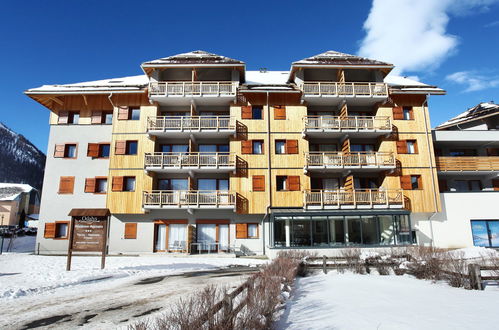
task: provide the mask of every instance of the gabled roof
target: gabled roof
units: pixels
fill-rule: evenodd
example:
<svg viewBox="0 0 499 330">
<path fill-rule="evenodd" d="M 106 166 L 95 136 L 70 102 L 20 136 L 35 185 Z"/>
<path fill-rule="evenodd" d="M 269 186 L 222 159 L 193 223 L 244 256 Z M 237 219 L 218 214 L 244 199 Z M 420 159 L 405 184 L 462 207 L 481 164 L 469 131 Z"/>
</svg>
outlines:
<svg viewBox="0 0 499 330">
<path fill-rule="evenodd" d="M 342 66 L 371 66 L 389 68 L 395 67 L 391 64 L 379 61 L 340 52 L 330 50 L 323 53 L 297 61 L 292 63 L 292 66 L 306 66 L 310 65 L 314 66 L 319 65 Z"/>
<path fill-rule="evenodd" d="M 69 84 L 57 85 L 46 85 L 36 88 L 29 89 L 24 93 L 28 94 L 79 94 L 90 93 L 94 94 L 99 93 L 112 92 L 116 93 L 123 92 L 141 92 L 148 84 L 149 80 L 146 75 L 142 74 L 142 75 L 133 76 L 92 81 Z"/>
<path fill-rule="evenodd" d="M 175 65 L 227 65 L 232 66 L 236 65 L 238 66 L 246 64 L 241 61 L 227 57 L 215 54 L 200 50 L 190 52 L 184 53 L 149 61 L 142 63 L 142 67 L 157 67 Z"/>
<path fill-rule="evenodd" d="M 0 201 L 10 201 L 14 200 L 22 193 L 27 193 L 31 192 L 34 188 L 27 184 L 2 183 L 0 183 Z"/>
<path fill-rule="evenodd" d="M 423 94 L 442 95 L 446 93 L 443 89 L 439 88 L 436 86 L 426 84 L 406 77 L 398 76 L 390 74 L 384 78 L 384 82 L 390 87 L 390 93 L 395 94 L 405 94 L 403 93 L 412 94 Z"/>
<path fill-rule="evenodd" d="M 439 130 L 460 124 L 477 120 L 499 114 L 499 105 L 492 103 L 482 102 L 453 118 L 441 124 L 434 129 Z"/>
</svg>

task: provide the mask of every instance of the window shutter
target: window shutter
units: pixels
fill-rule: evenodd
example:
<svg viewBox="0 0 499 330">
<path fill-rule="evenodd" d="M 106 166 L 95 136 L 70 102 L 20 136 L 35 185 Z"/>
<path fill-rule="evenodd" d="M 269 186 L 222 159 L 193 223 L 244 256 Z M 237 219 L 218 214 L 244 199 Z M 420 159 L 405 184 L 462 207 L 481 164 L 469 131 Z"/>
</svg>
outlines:
<svg viewBox="0 0 499 330">
<path fill-rule="evenodd" d="M 417 155 L 418 153 L 418 145 L 417 140 L 414 140 L 414 151 Z"/>
<path fill-rule="evenodd" d="M 252 187 L 253 191 L 265 191 L 265 176 L 263 175 L 254 175 L 252 178 Z"/>
<path fill-rule="evenodd" d="M 137 223 L 125 223 L 125 229 L 124 238 L 127 239 L 136 239 L 137 235 Z"/>
<path fill-rule="evenodd" d="M 285 149 L 286 147 L 286 153 L 289 154 L 298 154 L 298 140 L 286 140 L 286 144 Z"/>
<path fill-rule="evenodd" d="M 248 238 L 247 224 L 245 223 L 237 223 L 236 226 L 236 239 L 244 239 Z"/>
<path fill-rule="evenodd" d="M 288 186 L 289 186 L 288 190 L 293 191 L 299 191 L 300 189 L 300 177 L 298 176 L 288 176 Z"/>
<path fill-rule="evenodd" d="M 400 179 L 401 189 L 408 190 L 412 190 L 411 177 L 410 175 L 404 175 L 400 177 Z"/>
<path fill-rule="evenodd" d="M 253 145 L 252 140 L 243 140 L 245 141 L 241 141 L 241 153 L 244 154 L 252 154 Z"/>
<path fill-rule="evenodd" d="M 97 143 L 89 143 L 88 145 L 87 152 L 87 156 L 90 157 L 95 158 L 99 156 L 99 144 Z"/>
<path fill-rule="evenodd" d="M 277 120 L 285 120 L 286 118 L 286 107 L 284 106 L 275 106 L 274 109 L 274 119 Z"/>
<path fill-rule="evenodd" d="M 397 153 L 400 154 L 407 154 L 407 145 L 406 141 L 397 141 L 396 144 Z"/>
<path fill-rule="evenodd" d="M 116 141 L 115 148 L 115 154 L 118 155 L 125 155 L 126 153 L 126 141 Z"/>
<path fill-rule="evenodd" d="M 61 194 L 72 194 L 74 190 L 74 177 L 60 177 L 59 192 Z"/>
<path fill-rule="evenodd" d="M 96 189 L 96 179 L 94 178 L 86 178 L 85 181 L 85 188 L 84 192 L 87 193 L 94 193 Z"/>
<path fill-rule="evenodd" d="M 124 183 L 124 177 L 122 176 L 114 176 L 112 179 L 112 191 L 123 191 Z"/>
<path fill-rule="evenodd" d="M 492 179 L 492 184 L 494 191 L 499 191 L 499 179 Z"/>
<path fill-rule="evenodd" d="M 64 158 L 65 150 L 65 144 L 57 144 L 55 145 L 54 154 L 54 158 Z"/>
<path fill-rule="evenodd" d="M 403 108 L 399 106 L 395 106 L 397 107 L 393 107 L 393 119 L 396 120 L 402 120 L 404 119 L 403 114 Z"/>
<path fill-rule="evenodd" d="M 92 112 L 91 124 L 101 124 L 102 122 L 102 111 L 96 111 Z"/>
<path fill-rule="evenodd" d="M 244 119 L 252 119 L 252 107 L 250 106 L 242 106 L 241 109 L 241 118 Z"/>
<path fill-rule="evenodd" d="M 409 112 L 409 118 L 412 120 L 414 120 L 414 112 L 412 107 L 410 107 Z"/>
<path fill-rule="evenodd" d="M 56 230 L 56 224 L 54 223 L 45 223 L 44 234 L 44 238 L 55 238 Z"/>
<path fill-rule="evenodd" d="M 129 116 L 129 107 L 125 106 L 121 106 L 119 107 L 118 108 L 118 114 L 117 119 L 120 120 L 128 120 Z"/>
<path fill-rule="evenodd" d="M 67 111 L 60 111 L 59 114 L 58 120 L 58 124 L 68 124 L 69 114 L 69 112 Z"/>
</svg>

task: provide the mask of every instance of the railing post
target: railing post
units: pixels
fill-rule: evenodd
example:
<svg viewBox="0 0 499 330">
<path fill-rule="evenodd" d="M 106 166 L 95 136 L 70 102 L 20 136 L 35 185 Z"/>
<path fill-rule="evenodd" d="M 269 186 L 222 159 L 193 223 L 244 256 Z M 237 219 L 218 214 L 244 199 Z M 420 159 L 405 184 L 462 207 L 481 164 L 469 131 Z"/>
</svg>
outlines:
<svg viewBox="0 0 499 330">
<path fill-rule="evenodd" d="M 324 207 L 324 195 L 323 197 L 324 191 L 322 190 L 320 190 L 320 201 L 321 209 L 325 208 Z"/>
<path fill-rule="evenodd" d="M 233 318 L 232 314 L 233 308 L 233 302 L 231 298 L 228 294 L 225 294 L 224 299 L 224 308 L 223 313 L 224 321 L 224 326 L 227 326 L 227 329 L 231 329 L 233 326 Z"/>
<path fill-rule="evenodd" d="M 356 193 L 355 189 L 352 189 L 352 199 L 353 205 L 354 207 L 358 206 L 355 204 L 357 204 L 356 199 Z"/>
<path fill-rule="evenodd" d="M 326 274 L 327 274 L 327 259 L 326 255 L 323 255 L 323 266 L 322 264 L 323 269 L 323 273 Z"/>
<path fill-rule="evenodd" d="M 370 188 L 369 193 L 369 203 L 372 209 L 373 205 L 373 195 L 372 197 L 373 192 Z"/>
<path fill-rule="evenodd" d="M 478 290 L 483 290 L 481 278 L 481 274 L 480 265 L 476 264 L 469 264 L 468 267 L 468 273 L 470 281 L 470 285 L 471 289 Z"/>
<path fill-rule="evenodd" d="M 340 191 L 341 190 L 337 189 L 337 205 L 339 209 L 340 207 Z"/>
</svg>

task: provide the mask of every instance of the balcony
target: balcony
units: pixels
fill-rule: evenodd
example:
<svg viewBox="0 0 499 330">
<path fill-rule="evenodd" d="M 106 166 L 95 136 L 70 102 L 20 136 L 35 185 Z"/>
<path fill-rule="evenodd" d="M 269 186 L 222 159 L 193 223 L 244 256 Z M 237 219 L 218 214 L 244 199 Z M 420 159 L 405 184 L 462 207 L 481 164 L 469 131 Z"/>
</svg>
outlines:
<svg viewBox="0 0 499 330">
<path fill-rule="evenodd" d="M 453 174 L 460 173 L 470 175 L 476 174 L 477 175 L 482 175 L 488 172 L 495 172 L 499 171 L 499 156 L 484 156 L 480 157 L 464 156 L 455 157 L 449 156 L 440 156 L 436 158 L 436 167 L 439 172 L 448 172 L 448 174 Z"/>
<path fill-rule="evenodd" d="M 368 138 L 372 137 L 376 137 L 389 134 L 392 132 L 392 122 L 390 117 L 386 116 L 351 116 L 347 117 L 331 116 L 304 116 L 304 129 L 303 133 L 308 136 L 317 137 L 338 138 L 345 134 L 354 137 L 364 137 Z"/>
<path fill-rule="evenodd" d="M 153 153 L 145 153 L 144 169 L 148 171 L 176 173 L 198 172 L 211 173 L 221 173 L 235 171 L 236 167 L 235 154 L 228 152 L 221 152 L 217 153 L 213 152 L 193 152 L 183 153 L 161 152 L 157 152 Z"/>
<path fill-rule="evenodd" d="M 304 82 L 300 87 L 303 93 L 303 97 L 309 104 L 320 105 L 334 105 L 338 104 L 345 99 L 349 99 L 349 104 L 356 105 L 369 105 L 384 100 L 388 97 L 388 85 L 384 83 L 356 82 Z"/>
<path fill-rule="evenodd" d="M 236 133 L 236 122 L 235 117 L 229 116 L 158 116 L 156 117 L 149 117 L 147 121 L 147 130 L 150 135 L 184 138 L 192 135 L 196 137 L 228 137 Z"/>
<path fill-rule="evenodd" d="M 322 190 L 310 190 L 304 192 L 304 207 L 307 209 L 371 209 L 404 208 L 404 196 L 402 190 L 385 190 L 363 189 L 361 190 L 332 190 L 328 191 Z"/>
<path fill-rule="evenodd" d="M 310 171 L 317 170 L 323 172 L 330 172 L 348 170 L 361 170 L 367 172 L 394 169 L 396 166 L 396 160 L 392 152 L 351 152 L 347 153 L 339 152 L 307 152 L 305 155 L 306 161 L 305 170 Z"/>
<path fill-rule="evenodd" d="M 176 209 L 180 208 L 189 209 L 235 209 L 236 203 L 236 193 L 228 191 L 216 191 L 194 190 L 155 190 L 151 191 L 143 191 L 143 209 Z"/>
<path fill-rule="evenodd" d="M 186 81 L 171 81 L 167 82 L 149 82 L 149 95 L 150 99 L 161 104 L 176 105 L 186 105 L 190 104 L 191 100 L 195 99 L 199 102 L 206 105 L 215 105 L 226 104 L 235 99 L 237 92 L 238 82 L 226 81 L 200 81 L 196 82 Z"/>
</svg>

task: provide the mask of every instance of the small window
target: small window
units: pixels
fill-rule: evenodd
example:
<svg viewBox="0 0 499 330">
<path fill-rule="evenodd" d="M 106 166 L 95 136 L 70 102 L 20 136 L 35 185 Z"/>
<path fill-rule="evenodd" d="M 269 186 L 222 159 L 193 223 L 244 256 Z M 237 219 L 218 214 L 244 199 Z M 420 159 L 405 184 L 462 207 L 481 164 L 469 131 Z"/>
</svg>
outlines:
<svg viewBox="0 0 499 330">
<path fill-rule="evenodd" d="M 99 158 L 108 158 L 110 154 L 110 144 L 100 144 L 99 147 Z"/>
<path fill-rule="evenodd" d="M 79 116 L 80 116 L 79 112 L 69 112 L 68 117 L 68 124 L 75 124 L 75 125 L 79 123 Z"/>
<path fill-rule="evenodd" d="M 481 181 L 479 180 L 456 180 L 455 183 L 455 190 L 458 191 L 481 191 L 482 189 Z"/>
<path fill-rule="evenodd" d="M 411 189 L 414 190 L 422 189 L 421 178 L 421 176 L 419 175 L 411 175 Z"/>
<path fill-rule="evenodd" d="M 263 110 L 261 106 L 252 106 L 252 119 L 263 119 Z"/>
<path fill-rule="evenodd" d="M 253 154 L 263 154 L 263 141 L 261 140 L 253 140 L 252 143 L 253 150 Z"/>
<path fill-rule="evenodd" d="M 287 176 L 277 176 L 276 179 L 276 190 L 279 191 L 283 191 L 287 190 Z"/>
<path fill-rule="evenodd" d="M 105 178 L 98 178 L 100 179 L 96 179 L 96 183 L 95 190 L 96 193 L 106 193 L 107 189 L 107 179 Z"/>
<path fill-rule="evenodd" d="M 413 108 L 411 107 L 403 107 L 403 119 L 406 120 L 413 120 Z"/>
<path fill-rule="evenodd" d="M 113 118 L 113 113 L 111 112 L 104 112 L 103 115 L 102 122 L 103 120 L 104 124 L 105 124 L 109 125 L 112 124 Z"/>
<path fill-rule="evenodd" d="M 55 227 L 55 238 L 60 238 L 58 239 L 67 238 L 68 236 L 68 223 L 64 222 L 58 223 L 60 222 L 56 222 Z"/>
<path fill-rule="evenodd" d="M 138 145 L 138 141 L 127 141 L 126 144 L 126 155 L 136 155 L 137 153 Z"/>
<path fill-rule="evenodd" d="M 76 144 L 66 144 L 65 147 L 64 157 L 67 158 L 76 158 L 76 151 L 77 149 Z"/>
<path fill-rule="evenodd" d="M 129 192 L 135 191 L 135 177 L 126 177 L 125 176 L 124 181 L 123 191 L 131 191 Z"/>
<path fill-rule="evenodd" d="M 249 223 L 247 228 L 248 234 L 248 238 L 258 238 L 258 224 L 255 224 Z"/>
<path fill-rule="evenodd" d="M 131 108 L 129 114 L 130 112 L 130 120 L 140 120 L 140 109 L 138 108 Z"/>
<path fill-rule="evenodd" d="M 407 140 L 407 153 L 410 154 L 414 154 L 418 153 L 417 150 L 417 144 L 416 140 Z"/>
<path fill-rule="evenodd" d="M 278 154 L 285 154 L 286 152 L 286 141 L 284 140 L 276 140 L 275 143 L 275 153 Z"/>
</svg>

